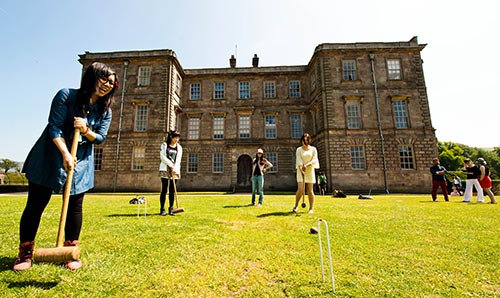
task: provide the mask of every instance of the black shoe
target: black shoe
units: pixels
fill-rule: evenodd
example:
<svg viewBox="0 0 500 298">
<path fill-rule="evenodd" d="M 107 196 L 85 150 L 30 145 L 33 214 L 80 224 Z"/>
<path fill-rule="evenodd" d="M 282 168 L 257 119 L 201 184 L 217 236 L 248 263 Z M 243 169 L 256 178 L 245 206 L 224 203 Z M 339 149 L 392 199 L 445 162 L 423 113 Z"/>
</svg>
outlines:
<svg viewBox="0 0 500 298">
<path fill-rule="evenodd" d="M 173 213 L 173 207 L 170 207 L 169 210 L 168 214 L 171 216 L 172 216 L 176 215 Z"/>
<path fill-rule="evenodd" d="M 160 211 L 160 215 L 162 216 L 166 216 L 167 214 L 165 210 L 165 209 L 162 208 Z"/>
</svg>

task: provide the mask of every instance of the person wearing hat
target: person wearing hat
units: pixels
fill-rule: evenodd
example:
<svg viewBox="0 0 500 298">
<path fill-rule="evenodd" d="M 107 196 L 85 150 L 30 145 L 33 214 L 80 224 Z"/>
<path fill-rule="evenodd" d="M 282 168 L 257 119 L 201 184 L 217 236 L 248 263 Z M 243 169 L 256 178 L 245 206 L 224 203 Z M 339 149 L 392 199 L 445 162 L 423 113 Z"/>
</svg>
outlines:
<svg viewBox="0 0 500 298">
<path fill-rule="evenodd" d="M 496 204 L 497 203 L 494 196 L 493 192 L 491 190 L 492 185 L 492 181 L 489 175 L 490 175 L 490 171 L 486 161 L 482 157 L 478 158 L 477 163 L 479 166 L 480 173 L 481 173 L 478 179 L 481 186 L 488 196 L 489 196 L 491 205 L 492 204 Z"/>
<path fill-rule="evenodd" d="M 164 216 L 167 215 L 165 208 L 166 196 L 167 190 L 169 194 L 169 205 L 168 214 L 174 216 L 173 209 L 175 194 L 175 187 L 171 180 L 175 179 L 178 180 L 181 176 L 180 172 L 182 155 L 182 147 L 179 143 L 180 135 L 179 131 L 170 131 L 167 135 L 167 141 L 162 143 L 160 150 L 160 160 L 161 160 L 159 169 L 162 186 L 160 196 L 160 215 Z"/>
<path fill-rule="evenodd" d="M 471 159 L 468 158 L 464 160 L 464 166 L 463 170 L 467 173 L 466 187 L 464 193 L 464 197 L 462 202 L 470 202 L 472 199 L 473 191 L 473 187 L 475 187 L 477 191 L 477 203 L 484 203 L 484 196 L 482 188 L 478 181 L 478 179 L 481 173 L 480 172 L 479 167 L 475 165 Z"/>
<path fill-rule="evenodd" d="M 258 192 L 259 196 L 258 203 L 258 207 L 262 207 L 264 195 L 263 193 L 264 177 L 264 173 L 274 165 L 270 162 L 264 157 L 264 153 L 263 149 L 259 148 L 256 152 L 256 156 L 252 163 L 252 197 L 251 206 L 255 206 L 256 195 Z"/>
</svg>

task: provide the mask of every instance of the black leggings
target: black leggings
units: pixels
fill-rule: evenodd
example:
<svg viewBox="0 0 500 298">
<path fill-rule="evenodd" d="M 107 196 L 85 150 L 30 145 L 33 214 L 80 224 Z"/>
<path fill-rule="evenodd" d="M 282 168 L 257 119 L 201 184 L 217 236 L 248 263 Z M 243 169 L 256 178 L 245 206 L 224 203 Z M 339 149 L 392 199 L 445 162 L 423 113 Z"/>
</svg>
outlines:
<svg viewBox="0 0 500 298">
<path fill-rule="evenodd" d="M 52 194 L 52 189 L 29 182 L 28 197 L 26 206 L 21 217 L 20 226 L 20 239 L 21 243 L 34 240 L 39 227 L 42 214 L 49 202 Z M 82 223 L 82 205 L 85 192 L 80 194 L 71 195 L 69 200 L 67 218 L 65 228 L 65 240 L 78 240 L 81 231 Z"/>
<path fill-rule="evenodd" d="M 174 183 L 169 183 L 170 179 L 166 178 L 161 178 L 162 186 L 160 197 L 160 208 L 164 210 L 166 199 L 166 194 L 168 190 L 169 196 L 169 208 L 172 208 L 174 203 Z"/>
</svg>

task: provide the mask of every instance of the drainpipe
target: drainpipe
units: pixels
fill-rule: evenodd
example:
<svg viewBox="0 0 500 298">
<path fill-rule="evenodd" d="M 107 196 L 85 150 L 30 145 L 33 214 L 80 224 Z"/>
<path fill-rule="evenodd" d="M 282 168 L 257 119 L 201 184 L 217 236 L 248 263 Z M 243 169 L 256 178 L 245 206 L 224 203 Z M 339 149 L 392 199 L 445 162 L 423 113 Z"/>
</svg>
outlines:
<svg viewBox="0 0 500 298">
<path fill-rule="evenodd" d="M 381 142 L 381 149 L 383 165 L 384 182 L 385 192 L 389 195 L 389 191 L 387 183 L 387 171 L 385 155 L 385 147 L 383 134 L 382 130 L 380 113 L 379 104 L 379 99 L 376 79 L 375 74 L 375 69 L 374 64 L 375 54 L 370 52 L 369 57 L 371 65 L 371 69 L 375 99 L 376 104 L 377 122 L 380 140 Z"/>
<path fill-rule="evenodd" d="M 325 156 L 326 158 L 326 167 L 328 176 L 330 180 L 330 185 L 333 185 L 333 170 L 331 167 L 329 151 L 330 153 L 330 137 L 329 132 L 330 132 L 328 119 L 327 104 L 326 87 L 324 67 L 324 58 L 321 57 L 317 60 L 320 66 L 321 80 L 321 91 L 323 110 L 324 128 L 325 138 L 324 136 L 325 142 L 325 149 L 327 153 Z M 320 119 L 316 119 L 317 122 Z"/>
<path fill-rule="evenodd" d="M 119 124 L 118 128 L 117 145 L 116 151 L 115 164 L 114 183 L 113 192 L 116 192 L 117 181 L 118 171 L 118 166 L 120 151 L 121 133 L 122 129 L 123 109 L 125 90 L 126 85 L 127 69 L 129 63 L 126 59 L 123 63 L 124 69 L 122 91 L 120 103 Z"/>
</svg>

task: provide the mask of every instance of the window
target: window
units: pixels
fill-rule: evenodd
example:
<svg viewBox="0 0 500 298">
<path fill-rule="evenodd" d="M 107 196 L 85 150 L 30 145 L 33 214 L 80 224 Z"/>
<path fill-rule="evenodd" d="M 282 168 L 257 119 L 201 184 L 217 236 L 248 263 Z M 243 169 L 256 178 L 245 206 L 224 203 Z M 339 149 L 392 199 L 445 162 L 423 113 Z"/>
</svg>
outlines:
<svg viewBox="0 0 500 298">
<path fill-rule="evenodd" d="M 190 173 L 197 173 L 198 171 L 198 154 L 196 153 L 189 153 L 188 156 L 187 161 L 188 163 L 187 168 L 187 172 Z"/>
<path fill-rule="evenodd" d="M 358 145 L 354 146 L 351 146 L 350 150 L 351 164 L 351 168 L 354 170 L 364 170 L 366 167 L 364 154 L 364 150 L 363 146 L 359 146 Z"/>
<path fill-rule="evenodd" d="M 250 83 L 248 82 L 239 82 L 239 98 L 242 99 L 246 99 L 250 98 Z"/>
<path fill-rule="evenodd" d="M 406 102 L 405 100 L 394 100 L 393 103 L 393 108 L 395 125 L 397 129 L 402 129 L 409 128 L 409 123 Z"/>
<path fill-rule="evenodd" d="M 100 148 L 94 147 L 94 170 L 97 171 L 102 170 L 102 164 L 103 148 Z"/>
<path fill-rule="evenodd" d="M 273 167 L 268 170 L 268 173 L 274 173 L 278 172 L 278 154 L 275 152 L 267 152 L 265 155 L 267 160 L 273 164 Z"/>
<path fill-rule="evenodd" d="M 188 134 L 187 138 L 190 140 L 192 140 L 199 139 L 200 135 L 200 128 L 201 116 L 189 116 L 188 121 Z"/>
<path fill-rule="evenodd" d="M 133 147 L 132 160 L 132 170 L 142 170 L 144 169 L 145 157 L 145 147 L 143 146 L 135 146 Z"/>
<path fill-rule="evenodd" d="M 224 115 L 214 115 L 213 118 L 213 139 L 223 139 L 224 137 Z"/>
<path fill-rule="evenodd" d="M 357 74 L 356 65 L 356 61 L 354 60 L 344 60 L 343 63 L 343 80 L 347 81 L 350 80 L 357 80 Z"/>
<path fill-rule="evenodd" d="M 346 103 L 346 108 L 347 128 L 350 129 L 360 129 L 361 127 L 361 117 L 360 106 L 360 102 L 356 100 L 348 100 Z"/>
<path fill-rule="evenodd" d="M 292 113 L 290 116 L 291 136 L 292 138 L 299 139 L 301 138 L 303 134 L 302 123 L 302 114 L 298 113 Z"/>
<path fill-rule="evenodd" d="M 273 82 L 264 82 L 264 98 L 275 98 L 275 83 Z"/>
<path fill-rule="evenodd" d="M 399 148 L 399 152 L 401 169 L 414 169 L 413 152 L 412 147 L 408 145 L 400 145 Z"/>
<path fill-rule="evenodd" d="M 137 85 L 140 86 L 149 86 L 150 84 L 151 71 L 151 67 L 149 66 L 142 66 L 138 68 L 138 76 Z"/>
<path fill-rule="evenodd" d="M 177 73 L 174 77 L 174 92 L 179 95 L 181 94 L 182 84 L 182 80 L 181 78 Z"/>
<path fill-rule="evenodd" d="M 190 85 L 190 100 L 200 100 L 201 98 L 201 84 L 197 83 L 195 83 Z"/>
<path fill-rule="evenodd" d="M 276 116 L 274 115 L 265 115 L 265 138 L 268 139 L 276 139 L 277 137 L 276 118 Z"/>
<path fill-rule="evenodd" d="M 401 73 L 400 60 L 396 60 L 390 59 L 392 60 L 387 60 L 387 62 L 388 76 L 389 80 L 399 80 L 402 78 Z"/>
<path fill-rule="evenodd" d="M 250 120 L 250 115 L 239 115 L 239 120 L 238 118 L 239 124 L 239 138 L 243 139 L 247 139 L 250 138 L 250 129 L 251 125 Z"/>
<path fill-rule="evenodd" d="M 148 105 L 142 104 L 137 104 L 136 107 L 135 122 L 135 126 L 134 131 L 138 132 L 142 132 L 147 130 L 147 121 Z"/>
<path fill-rule="evenodd" d="M 224 167 L 223 161 L 224 159 L 224 154 L 222 153 L 213 153 L 212 158 L 212 169 L 213 173 L 223 173 Z"/>
<path fill-rule="evenodd" d="M 215 83 L 214 84 L 214 99 L 224 99 L 225 97 L 225 83 L 217 82 Z"/>
<path fill-rule="evenodd" d="M 301 96 L 300 87 L 300 81 L 290 81 L 289 84 L 289 97 L 294 98 L 298 98 Z"/>
</svg>

